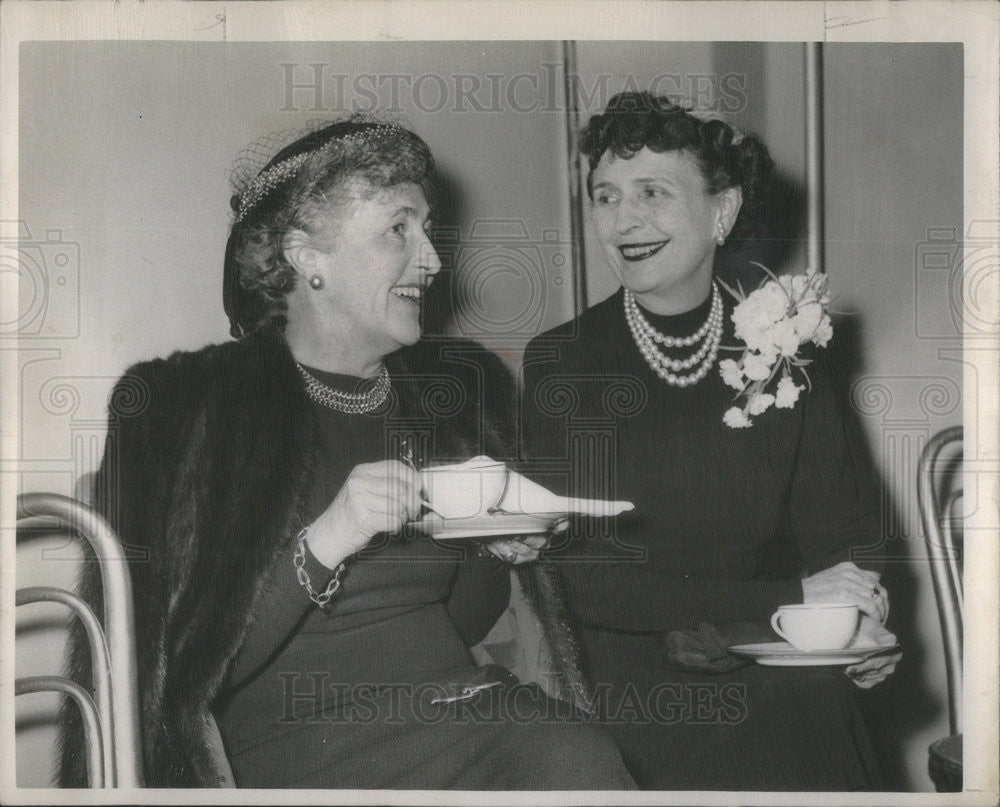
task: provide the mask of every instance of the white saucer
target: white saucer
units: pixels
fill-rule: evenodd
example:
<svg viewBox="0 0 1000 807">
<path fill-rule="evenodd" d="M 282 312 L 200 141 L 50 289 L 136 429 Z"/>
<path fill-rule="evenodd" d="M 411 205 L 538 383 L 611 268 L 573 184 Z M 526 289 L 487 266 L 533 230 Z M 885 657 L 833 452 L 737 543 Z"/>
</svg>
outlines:
<svg viewBox="0 0 1000 807">
<path fill-rule="evenodd" d="M 898 644 L 889 646 L 871 645 L 858 646 L 835 650 L 799 651 L 786 641 L 765 643 L 736 645 L 727 648 L 732 653 L 752 658 L 762 665 L 773 666 L 824 666 L 847 665 L 859 663 L 874 655 L 898 649 Z"/>
<path fill-rule="evenodd" d="M 437 540 L 474 539 L 473 540 L 506 536 L 540 534 L 549 532 L 561 521 L 569 517 L 567 512 L 547 512 L 545 513 L 500 513 L 481 515 L 467 518 L 445 519 L 432 513 L 418 521 L 410 522 L 407 527 Z"/>
</svg>

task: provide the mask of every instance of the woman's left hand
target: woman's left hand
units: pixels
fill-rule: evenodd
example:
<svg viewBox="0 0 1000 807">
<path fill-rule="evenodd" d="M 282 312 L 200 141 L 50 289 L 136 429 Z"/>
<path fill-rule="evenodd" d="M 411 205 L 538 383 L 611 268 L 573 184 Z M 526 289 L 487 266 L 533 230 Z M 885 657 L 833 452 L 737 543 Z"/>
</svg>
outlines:
<svg viewBox="0 0 1000 807">
<path fill-rule="evenodd" d="M 847 667 L 845 673 L 861 688 L 871 688 L 892 674 L 902 657 L 902 651 L 870 657 L 861 663 Z M 858 632 L 848 647 L 877 645 L 889 647 L 897 643 L 897 637 L 877 621 L 866 615 L 862 615 Z"/>
<path fill-rule="evenodd" d="M 515 565 L 536 560 L 540 550 L 546 545 L 548 538 L 544 535 L 531 535 L 518 538 L 494 541 L 486 545 L 487 550 L 499 559 Z"/>
</svg>

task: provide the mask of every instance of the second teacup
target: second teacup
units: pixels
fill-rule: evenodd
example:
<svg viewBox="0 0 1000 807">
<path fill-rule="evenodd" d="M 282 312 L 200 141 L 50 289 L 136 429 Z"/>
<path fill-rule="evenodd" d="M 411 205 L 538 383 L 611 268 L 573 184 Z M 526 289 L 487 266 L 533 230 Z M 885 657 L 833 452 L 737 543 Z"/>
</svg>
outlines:
<svg viewBox="0 0 1000 807">
<path fill-rule="evenodd" d="M 780 606 L 771 619 L 772 629 L 800 651 L 831 650 L 842 649 L 849 644 L 857 629 L 859 610 L 857 604 L 839 603 L 816 603 Z"/>
</svg>

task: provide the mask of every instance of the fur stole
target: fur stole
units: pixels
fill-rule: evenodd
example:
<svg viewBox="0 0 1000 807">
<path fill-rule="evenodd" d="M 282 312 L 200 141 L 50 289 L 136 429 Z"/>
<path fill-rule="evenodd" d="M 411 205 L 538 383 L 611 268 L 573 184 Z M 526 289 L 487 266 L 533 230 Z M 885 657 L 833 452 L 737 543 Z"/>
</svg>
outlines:
<svg viewBox="0 0 1000 807">
<path fill-rule="evenodd" d="M 303 525 L 303 508 L 311 483 L 315 444 L 312 411 L 290 353 L 279 333 L 265 331 L 245 339 L 135 365 L 119 380 L 110 397 L 108 437 L 95 491 L 95 505 L 122 541 L 129 562 L 134 595 L 144 769 L 147 787 L 216 787 L 221 780 L 208 741 L 208 714 L 248 630 L 250 615 L 268 570 Z M 387 359 L 402 422 L 425 426 L 438 452 L 458 458 L 482 453 L 512 461 L 517 441 L 517 392 L 499 359 L 475 343 L 451 340 L 422 342 Z M 559 608 L 551 608 L 552 574 L 542 568 L 521 575 L 557 657 L 573 647 Z M 77 710 L 67 703 L 61 717 L 60 785 L 86 786 L 82 733 Z M 92 684 L 86 635 L 76 625 L 71 634 L 68 674 L 85 686 Z M 92 557 L 84 557 L 79 591 L 99 615 L 103 612 L 99 571 Z M 559 665 L 572 693 L 582 677 L 572 664 Z"/>
<path fill-rule="evenodd" d="M 301 526 L 300 510 L 310 467 L 311 425 L 308 403 L 287 348 L 277 335 L 266 334 L 134 366 L 117 384 L 109 401 L 109 430 L 95 493 L 96 506 L 122 540 L 130 568 L 134 595 L 144 767 L 147 787 L 216 786 L 217 772 L 206 739 L 208 709 L 246 632 L 249 614 L 266 570 Z M 84 785 L 78 715 L 68 705 L 63 714 L 60 784 L 71 787 Z M 72 631 L 69 673 L 79 682 L 89 684 L 89 652 L 81 630 Z M 85 559 L 79 591 L 102 613 L 98 565 Z"/>
</svg>

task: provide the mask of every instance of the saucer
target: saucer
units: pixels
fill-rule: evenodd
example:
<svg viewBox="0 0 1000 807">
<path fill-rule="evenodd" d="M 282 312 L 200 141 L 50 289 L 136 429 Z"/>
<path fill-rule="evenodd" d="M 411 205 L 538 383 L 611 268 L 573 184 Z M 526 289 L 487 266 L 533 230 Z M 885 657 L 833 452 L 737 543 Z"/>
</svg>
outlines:
<svg viewBox="0 0 1000 807">
<path fill-rule="evenodd" d="M 797 649 L 786 641 L 764 643 L 736 645 L 727 648 L 731 653 L 752 658 L 759 664 L 770 666 L 831 666 L 857 664 L 872 656 L 899 649 L 898 644 L 888 646 L 876 645 L 864 645 L 832 650 L 821 650 L 803 651 Z"/>
<path fill-rule="evenodd" d="M 568 512 L 547 512 L 543 513 L 506 513 L 484 514 L 471 517 L 448 519 L 432 514 L 406 525 L 408 529 L 419 532 L 436 540 L 447 540 L 468 539 L 475 540 L 490 539 L 506 536 L 541 534 L 551 531 L 559 522 L 568 518 Z"/>
</svg>

